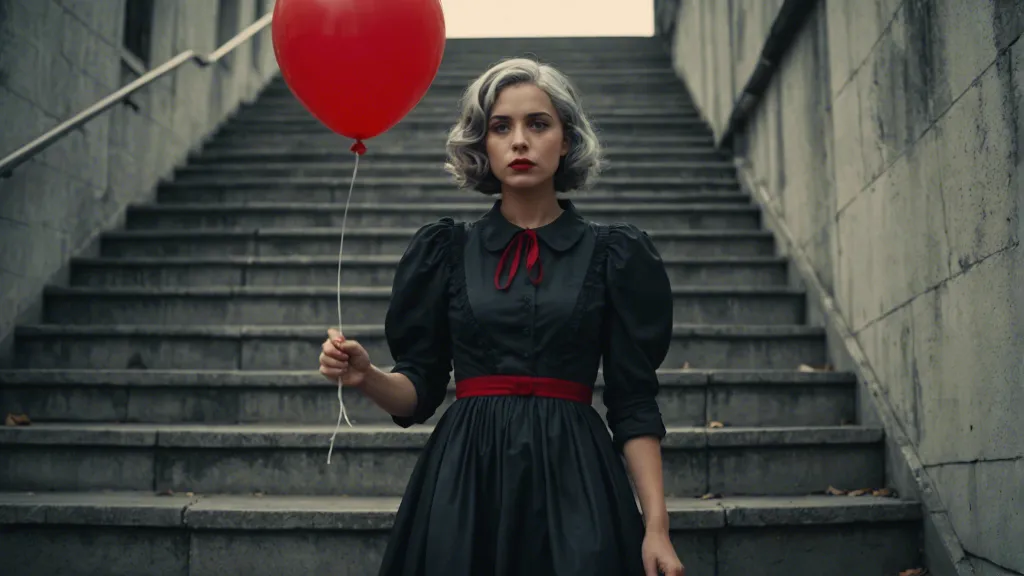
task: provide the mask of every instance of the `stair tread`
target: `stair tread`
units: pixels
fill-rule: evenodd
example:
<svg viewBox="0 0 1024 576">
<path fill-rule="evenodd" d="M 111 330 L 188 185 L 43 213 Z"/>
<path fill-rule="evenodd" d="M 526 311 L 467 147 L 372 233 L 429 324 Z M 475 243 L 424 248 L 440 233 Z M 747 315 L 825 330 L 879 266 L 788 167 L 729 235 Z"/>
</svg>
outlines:
<svg viewBox="0 0 1024 576">
<path fill-rule="evenodd" d="M 326 236 L 337 237 L 340 233 L 338 227 L 271 227 L 269 228 L 226 228 L 147 230 L 118 230 L 106 232 L 104 236 L 108 238 L 194 238 L 198 236 L 216 237 L 221 236 L 234 236 L 247 237 L 255 235 L 264 236 L 303 236 L 307 237 Z M 747 229 L 671 230 L 648 229 L 647 233 L 653 238 L 773 238 L 771 231 L 760 229 L 753 230 Z M 370 227 L 362 226 L 346 229 L 346 237 L 361 236 L 374 238 L 384 236 L 408 236 L 415 233 L 420 227 Z"/>
<path fill-rule="evenodd" d="M 0 385 L 64 385 L 68 384 L 89 385 L 132 386 L 232 387 L 236 386 L 281 388 L 288 387 L 325 386 L 323 378 L 316 370 L 142 370 L 124 369 L 56 369 L 37 368 L 0 370 Z M 857 382 L 852 372 L 755 369 L 658 369 L 659 380 L 661 387 L 684 386 L 750 385 L 781 386 L 831 385 L 848 386 Z M 598 387 L 603 385 L 598 372 Z M 384 366 L 382 370 L 390 370 L 391 366 Z"/>
<path fill-rule="evenodd" d="M 133 212 L 242 212 L 271 211 L 275 212 L 290 211 L 343 212 L 345 207 L 336 202 L 254 202 L 248 203 L 211 201 L 207 202 L 186 202 L 170 204 L 131 204 L 128 209 Z M 578 202 L 583 212 L 612 212 L 625 215 L 649 212 L 653 213 L 676 212 L 680 213 L 703 212 L 760 212 L 760 207 L 751 204 L 739 205 L 732 203 L 650 203 L 636 204 L 588 203 L 585 199 Z M 404 213 L 433 212 L 441 210 L 450 212 L 479 210 L 482 214 L 491 208 L 494 204 L 432 202 L 409 204 L 396 202 L 375 204 L 367 203 L 353 203 L 349 205 L 349 212 L 373 212 Z"/>
<path fill-rule="evenodd" d="M 0 524 L 57 524 L 180 527 L 265 530 L 276 529 L 299 529 L 322 530 L 353 529 L 375 530 L 389 528 L 400 503 L 399 497 L 237 495 L 161 495 L 143 492 L 52 492 L 42 493 L 4 492 L 0 495 Z M 666 498 L 671 527 L 677 529 L 839 524 L 858 522 L 900 522 L 920 520 L 920 504 L 914 501 L 880 496 L 853 497 L 820 495 L 800 496 L 750 496 L 713 499 Z"/>
<path fill-rule="evenodd" d="M 310 185 L 335 185 L 350 182 L 351 176 L 271 176 L 207 175 L 206 177 L 166 183 L 165 186 L 194 186 L 203 183 L 227 181 L 236 185 L 257 183 L 265 185 L 293 184 Z M 671 176 L 604 176 L 598 182 L 600 186 L 627 183 L 665 183 L 682 185 L 696 183 L 720 183 L 737 184 L 736 177 Z M 455 187 L 453 180 L 447 176 L 389 176 L 359 175 L 357 181 L 363 185 L 388 185 L 403 186 L 410 185 Z"/>
<path fill-rule="evenodd" d="M 256 325 L 240 324 L 234 325 L 132 324 L 97 324 L 81 325 L 50 323 L 20 325 L 17 329 L 21 336 L 43 335 L 69 336 L 74 335 L 161 335 L 221 337 L 231 338 L 264 336 L 271 337 L 318 337 L 326 333 L 322 325 Z M 756 337 L 771 336 L 822 337 L 825 333 L 822 327 L 795 324 L 789 325 L 726 325 L 704 324 L 675 324 L 672 329 L 675 335 L 738 337 L 751 336 Z M 384 336 L 384 324 L 367 324 L 353 325 L 349 324 L 346 329 L 347 334 L 364 337 Z"/>
<path fill-rule="evenodd" d="M 47 295 L 60 296 L 100 296 L 104 297 L 123 296 L 191 296 L 286 297 L 311 297 L 334 296 L 339 292 L 336 286 L 325 285 L 315 286 L 214 286 L 199 286 L 123 287 L 116 286 L 104 287 L 82 286 L 47 286 L 44 291 Z M 802 289 L 783 286 L 737 285 L 725 286 L 678 285 L 672 287 L 673 294 L 679 296 L 694 295 L 779 296 L 801 296 L 806 293 Z M 390 297 L 392 290 L 391 286 L 345 286 L 339 291 L 344 295 L 351 297 Z"/>
<path fill-rule="evenodd" d="M 246 265 L 255 266 L 272 265 L 276 266 L 285 265 L 303 266 L 320 264 L 336 265 L 339 259 L 335 256 L 295 255 L 293 256 L 202 256 L 190 257 L 164 256 L 144 257 L 140 256 L 122 257 L 78 257 L 73 259 L 74 264 L 94 266 L 146 266 L 155 265 L 172 266 L 195 265 Z M 667 265 L 684 264 L 720 264 L 739 265 L 762 264 L 780 264 L 788 261 L 782 256 L 693 256 L 689 257 L 665 256 L 661 259 Z M 342 257 L 342 263 L 390 266 L 398 265 L 401 255 L 347 255 Z"/>
</svg>

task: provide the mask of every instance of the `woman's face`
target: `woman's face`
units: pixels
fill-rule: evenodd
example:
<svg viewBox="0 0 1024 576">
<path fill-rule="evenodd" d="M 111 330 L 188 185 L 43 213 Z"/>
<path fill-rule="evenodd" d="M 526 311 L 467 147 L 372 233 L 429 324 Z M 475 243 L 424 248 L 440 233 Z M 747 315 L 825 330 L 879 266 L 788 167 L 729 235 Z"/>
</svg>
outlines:
<svg viewBox="0 0 1024 576">
<path fill-rule="evenodd" d="M 568 153 L 569 146 L 563 131 L 563 126 L 548 95 L 535 85 L 523 83 L 506 87 L 500 92 L 491 112 L 486 139 L 486 148 L 492 172 L 502 184 L 502 189 L 535 189 L 549 186 L 553 189 L 553 177 L 558 167 L 561 157 Z"/>
</svg>

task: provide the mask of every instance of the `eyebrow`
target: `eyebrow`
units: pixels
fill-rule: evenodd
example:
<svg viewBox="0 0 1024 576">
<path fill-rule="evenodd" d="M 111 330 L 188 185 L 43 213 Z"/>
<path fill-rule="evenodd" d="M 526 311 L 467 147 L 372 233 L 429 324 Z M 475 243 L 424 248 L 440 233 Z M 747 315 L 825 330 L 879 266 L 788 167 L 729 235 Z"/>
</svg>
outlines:
<svg viewBox="0 0 1024 576">
<path fill-rule="evenodd" d="M 551 118 L 550 114 L 546 112 L 534 112 L 526 115 L 528 118 L 545 117 Z M 495 115 L 491 116 L 490 120 L 510 120 L 510 117 L 505 115 Z"/>
</svg>

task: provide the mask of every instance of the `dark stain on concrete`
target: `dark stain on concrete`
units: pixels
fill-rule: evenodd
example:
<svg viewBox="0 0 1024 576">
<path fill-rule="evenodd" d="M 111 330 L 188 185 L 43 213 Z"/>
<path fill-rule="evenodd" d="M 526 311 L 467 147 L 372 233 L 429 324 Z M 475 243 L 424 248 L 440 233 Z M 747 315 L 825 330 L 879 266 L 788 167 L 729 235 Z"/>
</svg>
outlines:
<svg viewBox="0 0 1024 576">
<path fill-rule="evenodd" d="M 993 26 L 996 49 L 1001 51 L 1018 39 L 1024 31 L 1024 3 L 1019 0 L 993 0 Z"/>
<path fill-rule="evenodd" d="M 0 0 L 0 31 L 2 31 L 5 27 L 9 18 L 10 8 L 10 3 L 14 0 Z M 0 62 L 2 62 L 4 53 L 7 48 L 4 34 L 0 34 Z M 8 73 L 2 68 L 0 68 L 0 87 L 7 87 Z"/>
<path fill-rule="evenodd" d="M 1022 131 L 1021 118 L 1021 98 L 1018 94 L 1016 75 L 1021 72 L 1014 70 L 1013 49 L 1007 49 L 1018 40 L 1024 32 L 1024 2 L 1017 0 L 995 0 L 993 24 L 997 49 L 1007 50 L 1000 54 L 996 61 L 996 77 L 1000 85 L 1001 120 L 1009 126 L 1010 145 L 1008 163 L 1009 169 L 1006 177 L 1007 193 L 1013 195 L 1015 191 L 1021 191 L 1020 168 L 1022 162 L 1020 147 L 1020 139 Z M 1020 243 L 1020 220 L 1024 215 L 1024 198 L 1018 193 L 1018 209 L 1008 214 L 998 216 L 1005 217 L 1010 226 L 1011 233 L 1010 244 Z"/>
</svg>

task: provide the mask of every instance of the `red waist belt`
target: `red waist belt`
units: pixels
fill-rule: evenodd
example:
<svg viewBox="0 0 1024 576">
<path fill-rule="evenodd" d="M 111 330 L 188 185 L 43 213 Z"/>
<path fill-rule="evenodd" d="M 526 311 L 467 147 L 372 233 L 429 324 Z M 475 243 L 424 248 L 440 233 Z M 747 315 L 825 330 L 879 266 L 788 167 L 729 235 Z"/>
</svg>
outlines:
<svg viewBox="0 0 1024 576">
<path fill-rule="evenodd" d="M 497 375 L 466 378 L 456 383 L 456 399 L 477 396 L 521 395 L 555 398 L 591 404 L 593 392 L 592 388 L 581 383 L 553 378 L 506 375 Z"/>
</svg>

